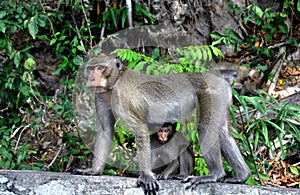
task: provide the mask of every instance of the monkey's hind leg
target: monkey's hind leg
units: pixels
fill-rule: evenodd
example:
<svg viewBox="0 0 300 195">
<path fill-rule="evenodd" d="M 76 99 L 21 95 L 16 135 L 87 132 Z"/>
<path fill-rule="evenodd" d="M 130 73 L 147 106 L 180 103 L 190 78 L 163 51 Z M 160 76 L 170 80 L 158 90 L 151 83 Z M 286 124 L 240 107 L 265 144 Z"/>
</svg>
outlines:
<svg viewBox="0 0 300 195">
<path fill-rule="evenodd" d="M 213 144 L 210 150 L 205 154 L 203 156 L 206 162 L 208 168 L 210 172 L 208 175 L 200 176 L 189 176 L 181 182 L 185 183 L 189 182 L 191 184 L 186 188 L 194 190 L 197 186 L 198 185 L 202 183 L 216 182 L 222 179 L 225 175 L 221 158 L 220 141 L 219 143 L 219 140 Z M 198 133 L 201 138 L 200 134 L 202 133 Z"/>
<path fill-rule="evenodd" d="M 197 113 L 199 117 L 198 126 L 197 131 L 198 129 L 199 141 L 200 141 L 202 154 L 205 160 L 210 173 L 204 176 L 199 176 L 189 177 L 183 180 L 184 183 L 189 181 L 189 186 L 187 186 L 187 189 L 195 189 L 198 184 L 202 183 L 215 182 L 219 181 L 225 176 L 225 172 L 223 166 L 221 155 L 221 150 L 220 146 L 223 142 L 220 142 L 220 136 L 222 129 L 222 125 L 226 119 L 230 91 L 228 87 L 224 81 L 219 79 L 213 75 L 207 75 L 207 79 L 204 79 L 205 82 L 201 86 L 198 93 L 198 109 Z M 224 96 L 228 100 L 224 101 Z"/>
<path fill-rule="evenodd" d="M 180 160 L 176 159 L 174 160 L 166 167 L 164 171 L 159 174 L 156 175 L 157 180 L 161 180 L 173 178 L 173 177 L 179 168 L 179 161 Z"/>
<path fill-rule="evenodd" d="M 231 136 L 227 134 L 228 132 L 228 127 L 226 124 L 222 129 L 227 128 L 227 130 L 223 130 L 220 136 L 221 143 L 222 143 L 221 147 L 221 151 L 223 156 L 236 173 L 236 177 L 230 178 L 225 179 L 224 182 L 231 183 L 243 183 L 248 179 L 251 174 L 251 172 L 249 168 L 245 162 L 239 150 L 235 141 Z"/>
</svg>

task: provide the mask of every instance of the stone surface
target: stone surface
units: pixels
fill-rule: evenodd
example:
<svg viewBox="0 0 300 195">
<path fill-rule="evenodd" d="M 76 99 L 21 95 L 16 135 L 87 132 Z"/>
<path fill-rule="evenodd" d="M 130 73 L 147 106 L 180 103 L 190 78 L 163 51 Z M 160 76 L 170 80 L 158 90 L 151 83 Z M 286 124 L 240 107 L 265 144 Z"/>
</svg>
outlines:
<svg viewBox="0 0 300 195">
<path fill-rule="evenodd" d="M 0 195 L 13 195 L 17 194 L 42 195 L 98 195 L 114 194 L 135 195 L 143 195 L 142 189 L 136 187 L 136 179 L 134 178 L 111 176 L 88 176 L 72 175 L 68 173 L 60 173 L 36 171 L 18 171 L 0 170 Z M 179 195 L 189 195 L 204 194 L 208 195 L 213 194 L 220 194 L 225 195 L 234 194 L 263 195 L 268 194 L 275 195 L 279 195 L 283 194 L 288 195 L 293 195 L 300 194 L 300 190 L 275 187 L 265 187 L 245 185 L 219 183 L 201 184 L 194 191 L 190 190 L 185 190 L 186 185 L 177 180 L 164 180 L 166 181 L 159 181 L 161 189 L 157 194 L 160 195 L 174 194 Z"/>
</svg>

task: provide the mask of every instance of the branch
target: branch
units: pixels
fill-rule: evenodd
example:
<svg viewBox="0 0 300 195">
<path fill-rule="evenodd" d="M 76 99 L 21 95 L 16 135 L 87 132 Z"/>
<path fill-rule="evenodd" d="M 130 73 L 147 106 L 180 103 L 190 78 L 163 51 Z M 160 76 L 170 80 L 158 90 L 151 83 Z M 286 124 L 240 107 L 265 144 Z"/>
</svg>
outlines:
<svg viewBox="0 0 300 195">
<path fill-rule="evenodd" d="M 127 16 L 129 24 L 129 28 L 132 28 L 133 27 L 132 16 L 132 5 L 131 0 L 126 0 L 126 6 L 128 11 Z"/>
</svg>

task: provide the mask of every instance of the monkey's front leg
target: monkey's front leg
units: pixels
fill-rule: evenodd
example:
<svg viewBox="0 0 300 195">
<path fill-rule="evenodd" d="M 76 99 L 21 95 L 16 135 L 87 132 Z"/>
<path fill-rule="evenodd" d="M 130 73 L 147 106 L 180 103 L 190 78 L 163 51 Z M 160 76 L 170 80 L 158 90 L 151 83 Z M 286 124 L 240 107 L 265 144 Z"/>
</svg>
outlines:
<svg viewBox="0 0 300 195">
<path fill-rule="evenodd" d="M 95 148 L 93 152 L 94 156 L 93 158 L 92 167 L 91 168 L 83 169 L 77 169 L 72 172 L 73 174 L 92 175 L 101 175 L 105 166 L 107 159 L 112 147 L 113 130 L 109 129 L 111 128 L 106 129 L 106 131 L 100 130 L 102 128 L 98 128 L 98 131 L 96 139 Z"/>
<path fill-rule="evenodd" d="M 91 168 L 83 169 L 77 169 L 72 172 L 73 174 L 92 175 L 97 175 L 102 174 L 104 167 L 112 147 L 115 119 L 112 112 L 110 102 L 110 93 L 104 93 L 100 94 L 96 94 L 95 98 L 95 102 L 97 117 L 98 126 L 97 131 L 95 146 L 93 152 L 94 156 Z"/>
<path fill-rule="evenodd" d="M 138 187 L 142 187 L 144 190 L 145 194 L 156 194 L 156 190 L 157 192 L 159 190 L 159 186 L 154 174 L 151 170 L 151 159 L 150 138 L 146 129 L 148 128 L 142 128 L 143 131 L 141 131 L 136 133 L 137 153 L 138 160 L 139 164 L 139 168 L 141 173 L 138 179 Z"/>
</svg>

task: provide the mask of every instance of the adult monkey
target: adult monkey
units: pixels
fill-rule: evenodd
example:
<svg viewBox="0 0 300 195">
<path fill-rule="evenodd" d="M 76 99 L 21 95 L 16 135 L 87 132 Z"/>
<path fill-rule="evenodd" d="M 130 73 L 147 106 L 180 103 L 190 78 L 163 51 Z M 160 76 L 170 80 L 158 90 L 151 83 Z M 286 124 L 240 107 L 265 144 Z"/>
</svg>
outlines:
<svg viewBox="0 0 300 195">
<path fill-rule="evenodd" d="M 160 188 L 154 174 L 151 170 L 150 141 L 148 130 L 149 124 L 157 124 L 161 125 L 166 122 L 170 122 L 188 119 L 196 108 L 196 112 L 198 117 L 198 128 L 197 128 L 203 156 L 210 171 L 210 175 L 200 176 L 189 176 L 183 182 L 189 182 L 188 188 L 194 189 L 199 183 L 214 182 L 218 181 L 225 176 L 221 157 L 221 153 L 231 166 L 236 172 L 236 177 L 226 179 L 225 182 L 237 183 L 241 183 L 247 180 L 250 175 L 250 170 L 244 161 L 234 140 L 229 134 L 227 118 L 228 107 L 231 100 L 231 90 L 225 80 L 220 76 L 210 73 L 187 73 L 159 76 L 151 76 L 137 73 L 125 67 L 112 57 L 109 63 L 103 63 L 103 58 L 111 58 L 102 55 L 89 59 L 88 68 L 93 68 L 89 76 L 86 86 L 96 93 L 96 106 L 99 102 L 104 105 L 104 111 L 97 109 L 97 118 L 99 126 L 94 155 L 93 167 L 85 170 L 78 170 L 75 172 L 86 174 L 101 174 L 103 170 L 106 159 L 111 149 L 111 140 L 106 140 L 112 136 L 113 129 L 112 124 L 113 122 L 111 109 L 125 122 L 129 130 L 134 133 L 136 138 L 139 167 L 141 173 L 138 181 L 138 185 L 144 188 L 145 193 L 154 194 Z M 107 114 L 109 117 L 100 118 Z M 111 105 L 108 103 L 111 96 Z M 104 93 L 104 96 L 97 93 Z"/>
</svg>

